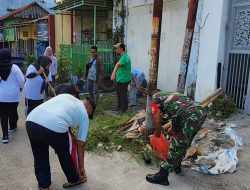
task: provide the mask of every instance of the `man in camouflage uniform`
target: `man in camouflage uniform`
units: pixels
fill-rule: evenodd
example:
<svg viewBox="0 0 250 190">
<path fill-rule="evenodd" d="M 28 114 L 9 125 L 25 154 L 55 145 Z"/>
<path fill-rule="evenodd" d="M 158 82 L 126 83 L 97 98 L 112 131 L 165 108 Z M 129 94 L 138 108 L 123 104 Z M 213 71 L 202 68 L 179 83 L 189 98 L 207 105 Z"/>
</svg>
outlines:
<svg viewBox="0 0 250 190">
<path fill-rule="evenodd" d="M 146 176 L 146 180 L 151 183 L 154 183 L 164 185 L 169 185 L 168 176 L 170 172 L 174 171 L 177 173 L 181 173 L 181 167 L 180 169 L 181 162 L 185 155 L 187 150 L 191 144 L 194 137 L 200 129 L 204 122 L 206 118 L 206 114 L 204 110 L 199 103 L 193 101 L 185 95 L 178 93 L 157 92 L 152 98 L 152 112 L 153 124 L 155 129 L 155 133 L 156 137 L 160 137 L 161 131 L 161 120 L 163 115 L 167 115 L 172 122 L 172 132 L 173 134 L 169 146 L 169 154 L 166 159 L 162 161 L 159 173 L 153 174 L 149 174 Z"/>
</svg>

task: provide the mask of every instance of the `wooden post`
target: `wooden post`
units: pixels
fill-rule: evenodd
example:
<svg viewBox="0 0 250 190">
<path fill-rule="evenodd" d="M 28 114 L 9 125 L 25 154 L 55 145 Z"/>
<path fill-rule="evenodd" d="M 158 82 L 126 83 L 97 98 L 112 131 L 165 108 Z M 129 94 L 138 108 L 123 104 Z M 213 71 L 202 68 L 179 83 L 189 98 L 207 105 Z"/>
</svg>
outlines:
<svg viewBox="0 0 250 190">
<path fill-rule="evenodd" d="M 163 0 L 154 0 L 153 9 L 152 31 L 151 36 L 151 45 L 150 54 L 151 58 L 150 59 L 149 78 L 149 86 L 155 89 L 157 88 L 158 71 L 159 57 L 160 44 L 161 30 L 162 15 L 163 5 Z M 147 100 L 146 117 L 146 128 L 148 129 L 152 128 L 151 105 L 150 107 L 151 99 L 151 97 L 147 96 Z"/>
<path fill-rule="evenodd" d="M 195 25 L 195 22 L 198 5 L 199 0 L 189 0 L 189 8 L 185 35 L 183 48 L 182 52 L 181 63 L 178 81 L 177 91 L 183 93 L 185 89 L 185 84 L 187 71 L 189 60 L 192 43 L 193 34 Z"/>
<path fill-rule="evenodd" d="M 49 16 L 48 14 L 48 32 L 49 40 L 49 44 L 53 51 L 54 54 L 56 52 L 55 43 L 55 15 L 50 14 Z"/>
</svg>

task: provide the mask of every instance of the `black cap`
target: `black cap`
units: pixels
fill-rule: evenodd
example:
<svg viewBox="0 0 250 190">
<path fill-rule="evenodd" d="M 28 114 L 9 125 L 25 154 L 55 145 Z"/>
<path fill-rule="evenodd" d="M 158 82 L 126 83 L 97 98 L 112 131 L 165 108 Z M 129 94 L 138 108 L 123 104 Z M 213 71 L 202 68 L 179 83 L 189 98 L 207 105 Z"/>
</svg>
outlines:
<svg viewBox="0 0 250 190">
<path fill-rule="evenodd" d="M 93 114 L 96 108 L 96 105 L 93 99 L 89 97 L 86 98 L 86 99 L 91 105 L 93 110 L 91 115 L 89 115 L 89 119 L 93 119 Z"/>
</svg>

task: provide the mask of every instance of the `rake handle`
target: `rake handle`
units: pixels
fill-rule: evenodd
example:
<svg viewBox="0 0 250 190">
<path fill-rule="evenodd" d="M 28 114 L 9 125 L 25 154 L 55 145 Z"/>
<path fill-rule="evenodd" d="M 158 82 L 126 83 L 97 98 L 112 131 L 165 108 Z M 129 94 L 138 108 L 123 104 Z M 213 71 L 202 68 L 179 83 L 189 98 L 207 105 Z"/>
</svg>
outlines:
<svg viewBox="0 0 250 190">
<path fill-rule="evenodd" d="M 43 75 L 47 81 L 50 92 L 52 93 L 55 98 L 56 95 L 55 90 L 50 83 L 48 79 L 48 78 L 44 72 L 43 71 Z"/>
</svg>

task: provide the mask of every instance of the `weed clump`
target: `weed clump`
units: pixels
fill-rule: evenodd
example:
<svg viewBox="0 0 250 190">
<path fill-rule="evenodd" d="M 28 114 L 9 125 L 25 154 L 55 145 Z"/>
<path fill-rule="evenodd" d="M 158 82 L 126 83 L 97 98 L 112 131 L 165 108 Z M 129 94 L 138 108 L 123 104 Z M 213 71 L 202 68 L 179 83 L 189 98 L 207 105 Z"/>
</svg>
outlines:
<svg viewBox="0 0 250 190">
<path fill-rule="evenodd" d="M 220 95 L 217 99 L 212 102 L 211 105 L 208 106 L 209 116 L 214 118 L 217 119 L 225 119 L 229 117 L 235 112 L 237 108 L 235 103 L 233 99 L 230 96 L 226 95 Z"/>
</svg>

